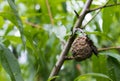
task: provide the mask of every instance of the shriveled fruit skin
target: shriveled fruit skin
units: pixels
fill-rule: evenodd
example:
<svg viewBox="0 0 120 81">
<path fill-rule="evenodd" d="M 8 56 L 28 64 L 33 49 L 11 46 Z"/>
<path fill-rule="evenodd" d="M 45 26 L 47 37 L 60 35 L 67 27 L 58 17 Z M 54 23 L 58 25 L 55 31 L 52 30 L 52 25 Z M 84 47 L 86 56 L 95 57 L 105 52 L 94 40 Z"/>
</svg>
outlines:
<svg viewBox="0 0 120 81">
<path fill-rule="evenodd" d="M 81 37 L 77 37 L 74 41 L 72 45 L 71 49 L 73 56 L 73 58 L 74 56 L 76 61 L 81 61 L 86 59 L 90 57 L 91 57 L 92 53 L 94 52 L 95 55 L 99 54 L 98 53 L 97 49 L 94 45 L 92 41 L 93 40 L 90 40 L 87 36 L 83 36 Z"/>
</svg>

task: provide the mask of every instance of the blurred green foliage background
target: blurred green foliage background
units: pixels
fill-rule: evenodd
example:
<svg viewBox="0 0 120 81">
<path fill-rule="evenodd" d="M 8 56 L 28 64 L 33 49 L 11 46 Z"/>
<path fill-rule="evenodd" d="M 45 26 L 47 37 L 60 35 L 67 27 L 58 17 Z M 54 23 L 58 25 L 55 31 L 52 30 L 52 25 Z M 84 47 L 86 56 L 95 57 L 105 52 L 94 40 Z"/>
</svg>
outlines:
<svg viewBox="0 0 120 81">
<path fill-rule="evenodd" d="M 0 0 L 0 81 L 36 81 L 47 81 L 48 78 L 51 71 L 57 60 L 58 58 L 59 60 L 59 55 L 65 44 L 68 38 L 71 34 L 71 29 L 73 26 L 75 22 L 76 18 L 74 11 L 75 10 L 80 13 L 84 6 L 86 0 L 28 0 Z M 91 58 L 81 62 L 71 61 L 65 61 L 64 65 L 63 65 L 56 81 L 111 81 L 120 81 L 120 49 L 110 50 L 104 51 L 99 53 L 99 57 L 97 57 L 93 55 Z M 102 9 L 92 21 L 85 27 L 85 31 L 94 42 L 95 45 L 99 48 L 115 46 L 120 46 L 120 6 L 115 4 L 120 2 L 120 0 L 109 0 L 109 4 L 114 4 L 116 5 L 115 6 Z M 93 2 L 90 9 L 95 8 L 96 8 L 103 5 L 108 1 L 106 0 L 93 0 Z M 93 11 L 93 12 L 87 14 L 87 15 L 84 20 L 83 25 L 89 21 L 96 12 L 97 11 Z M 71 52 L 69 52 L 69 55 L 71 55 Z"/>
</svg>

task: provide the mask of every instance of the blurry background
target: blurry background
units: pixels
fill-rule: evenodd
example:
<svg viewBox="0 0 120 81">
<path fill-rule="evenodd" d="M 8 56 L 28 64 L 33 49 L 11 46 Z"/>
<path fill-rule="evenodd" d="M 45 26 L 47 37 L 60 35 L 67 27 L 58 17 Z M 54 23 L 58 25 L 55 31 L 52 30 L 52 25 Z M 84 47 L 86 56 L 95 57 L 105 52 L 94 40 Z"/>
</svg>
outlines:
<svg viewBox="0 0 120 81">
<path fill-rule="evenodd" d="M 71 34 L 71 29 L 76 21 L 76 17 L 74 11 L 75 10 L 79 13 L 80 13 L 84 6 L 86 0 L 28 0 L 15 0 L 15 3 L 18 10 L 19 15 L 22 21 L 24 30 L 22 34 L 25 36 L 26 39 L 25 50 L 21 39 L 21 35 L 15 23 L 14 16 L 12 12 L 11 8 L 8 3 L 7 0 L 0 0 L 0 42 L 10 49 L 18 60 L 24 81 L 46 81 L 48 78 L 51 71 L 57 60 L 58 58 L 59 60 L 59 55 L 65 44 L 68 38 Z M 120 81 L 120 49 L 116 50 L 110 50 L 104 51 L 99 53 L 99 57 L 98 58 L 93 55 L 91 58 L 86 60 L 82 62 L 70 61 L 65 61 L 64 65 L 63 65 L 56 81 L 72 81 L 80 75 L 88 73 L 100 73 L 104 74 L 109 77 L 114 81 Z M 98 48 L 116 46 L 120 46 L 120 10 L 120 6 L 115 6 L 106 8 L 101 10 L 95 18 L 85 27 L 85 31 L 94 42 L 94 43 Z M 107 79 L 102 77 L 92 77 L 92 75 L 87 76 L 81 77 L 80 76 L 79 81 L 110 81 Z M 11 81 L 9 76 L 0 63 L 0 81 Z M 91 6 L 91 8 L 96 8 L 103 5 L 108 1 L 106 0 L 93 0 L 93 2 Z M 92 17 L 96 12 L 97 11 L 95 11 L 88 14 L 87 15 L 84 20 L 83 25 L 85 25 Z M 109 0 L 109 4 L 116 4 L 120 2 L 120 0 Z M 68 54 L 71 55 L 71 52 Z"/>
</svg>

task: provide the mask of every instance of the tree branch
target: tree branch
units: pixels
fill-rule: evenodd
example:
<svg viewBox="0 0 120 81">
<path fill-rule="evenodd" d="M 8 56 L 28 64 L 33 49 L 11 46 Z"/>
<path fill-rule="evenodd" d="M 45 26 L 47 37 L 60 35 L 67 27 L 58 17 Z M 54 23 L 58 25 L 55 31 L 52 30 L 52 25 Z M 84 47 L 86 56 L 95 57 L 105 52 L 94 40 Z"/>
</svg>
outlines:
<svg viewBox="0 0 120 81">
<path fill-rule="evenodd" d="M 101 6 L 97 8 L 95 8 L 88 10 L 88 13 L 94 11 L 101 9 L 108 7 L 117 6 L 115 5 L 120 5 L 120 3 L 115 3 L 117 4 L 110 4 Z"/>
<path fill-rule="evenodd" d="M 50 74 L 49 78 L 50 78 L 57 75 L 59 73 L 60 69 L 63 64 L 65 60 L 64 58 L 68 53 L 72 43 L 73 43 L 74 40 L 76 36 L 75 34 L 71 36 L 68 40 L 65 46 L 60 55 L 60 57 L 56 63 L 53 69 Z M 80 15 L 78 16 L 80 16 L 77 20 L 74 26 L 74 28 L 78 28 L 82 26 L 82 22 L 87 13 L 88 10 L 93 0 L 87 0 L 83 9 Z M 54 81 L 55 81 L 55 79 L 51 80 Z"/>
<path fill-rule="evenodd" d="M 94 0 L 87 0 L 83 10 L 82 11 L 79 16 L 79 17 L 74 26 L 74 28 L 81 28 L 83 19 L 84 19 L 88 11 L 92 1 Z"/>
</svg>

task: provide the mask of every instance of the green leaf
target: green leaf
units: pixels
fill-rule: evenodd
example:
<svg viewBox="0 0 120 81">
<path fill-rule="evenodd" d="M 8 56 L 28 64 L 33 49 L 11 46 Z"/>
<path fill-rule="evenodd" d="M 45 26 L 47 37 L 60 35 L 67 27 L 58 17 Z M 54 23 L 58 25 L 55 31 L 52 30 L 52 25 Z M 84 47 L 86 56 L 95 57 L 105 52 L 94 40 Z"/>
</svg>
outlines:
<svg viewBox="0 0 120 81">
<path fill-rule="evenodd" d="M 113 0 L 114 3 L 117 4 L 117 0 Z"/>
<path fill-rule="evenodd" d="M 94 54 L 92 57 L 92 66 L 93 72 L 97 73 L 101 73 L 107 75 L 107 59 L 105 55 L 100 55 L 100 53 L 98 57 L 97 58 Z M 103 79 L 105 78 L 96 77 L 96 80 L 99 81 L 109 81 L 105 79 Z M 101 67 L 101 65 L 102 65 L 102 66 Z"/>
<path fill-rule="evenodd" d="M 50 81 L 54 79 L 60 77 L 58 76 L 54 76 L 50 78 L 46 81 Z"/>
<path fill-rule="evenodd" d="M 94 77 L 92 76 L 97 77 L 105 78 L 111 81 L 113 81 L 109 76 L 99 73 L 86 73 L 88 74 L 84 74 L 77 77 L 74 81 L 81 81 L 83 77 L 84 78 L 88 78 L 88 76 Z"/>
<path fill-rule="evenodd" d="M 2 44 L 0 44 L 0 57 L 1 63 L 3 67 L 9 75 L 10 76 L 12 81 L 24 81 L 22 77 L 19 65 L 17 60 L 12 52 Z"/>
<path fill-rule="evenodd" d="M 21 43 L 22 42 L 20 38 L 21 37 L 13 36 L 6 36 L 4 37 L 12 43 L 12 44 L 16 44 L 17 45 Z M 16 43 L 16 41 L 17 41 L 17 42 Z"/>
<path fill-rule="evenodd" d="M 4 23 L 4 20 L 1 16 L 0 19 L 0 27 L 1 29 Z"/>
<path fill-rule="evenodd" d="M 107 62 L 109 69 L 108 67 L 108 72 L 109 76 L 113 79 L 111 80 L 118 81 L 120 80 L 120 77 L 117 75 L 120 75 L 120 55 L 113 52 L 108 53 L 110 52 L 102 54 L 103 55 L 108 55 L 109 56 L 107 60 L 109 62 Z"/>
<path fill-rule="evenodd" d="M 104 38 L 108 40 L 111 40 L 111 37 L 110 37 L 104 33 L 103 32 L 95 31 L 91 32 L 87 31 L 86 33 L 88 34 L 92 34 L 103 37 Z"/>
<path fill-rule="evenodd" d="M 10 12 L 0 12 L 0 16 L 1 16 L 6 19 L 7 19 L 13 23 L 13 24 L 17 26 L 17 22 L 16 18 L 14 14 Z"/>
<path fill-rule="evenodd" d="M 112 80 L 117 81 L 119 81 L 120 79 L 119 74 L 120 76 L 120 62 L 118 62 L 115 58 L 111 57 L 108 57 L 108 63 L 109 71 L 108 69 L 109 77 L 113 78 L 112 79 Z"/>
<path fill-rule="evenodd" d="M 110 30 L 110 26 L 112 23 L 112 12 L 111 8 L 105 8 L 103 11 L 103 29 L 104 33 L 106 33 L 107 34 Z"/>
<path fill-rule="evenodd" d="M 14 0 L 7 0 L 14 14 L 16 22 L 15 23 L 18 27 L 21 34 L 21 37 L 24 45 L 25 45 L 25 41 L 26 41 L 24 36 L 23 33 L 24 32 L 23 29 L 23 25 L 21 20 L 18 14 L 17 8 L 14 2 L 12 1 Z"/>
<path fill-rule="evenodd" d="M 13 0 L 7 0 L 10 6 L 14 12 L 17 12 L 17 13 L 14 14 L 17 14 L 18 12 L 17 9 L 17 8 Z"/>
<path fill-rule="evenodd" d="M 105 53 L 102 55 L 108 55 L 114 58 L 119 62 L 120 62 L 120 55 L 115 53 Z"/>
</svg>

